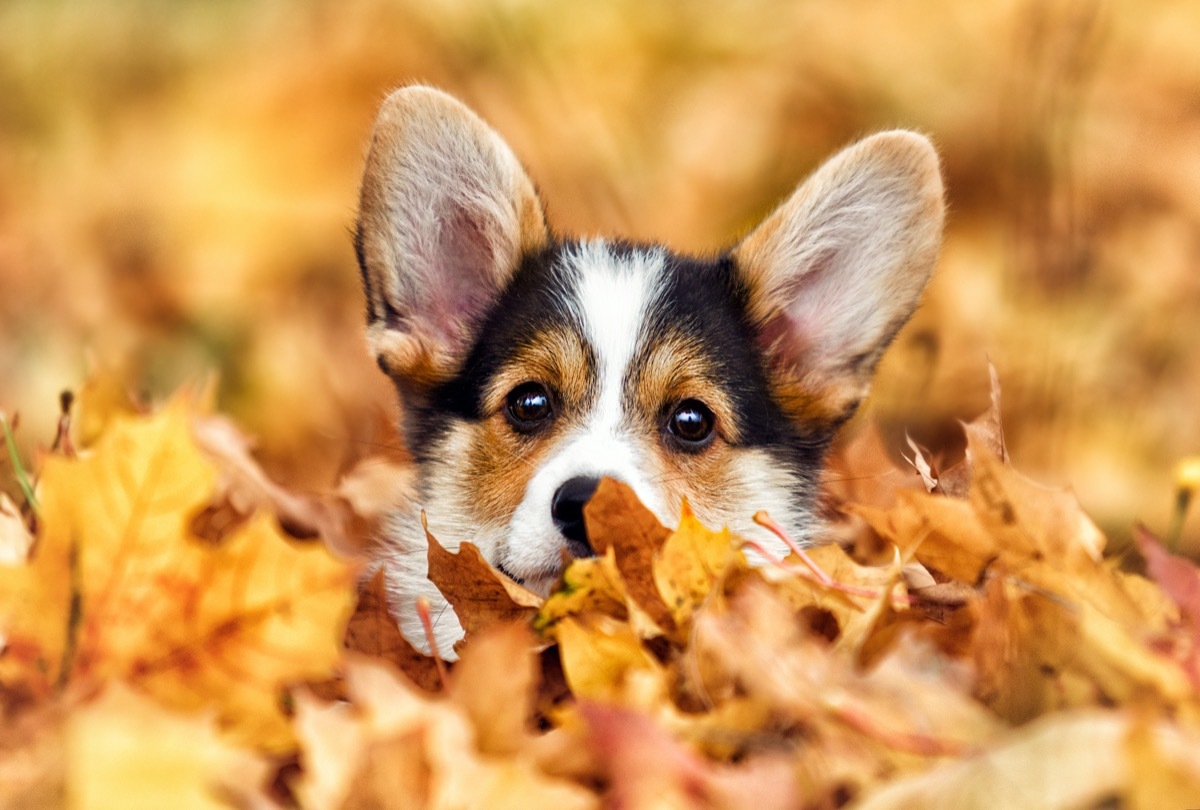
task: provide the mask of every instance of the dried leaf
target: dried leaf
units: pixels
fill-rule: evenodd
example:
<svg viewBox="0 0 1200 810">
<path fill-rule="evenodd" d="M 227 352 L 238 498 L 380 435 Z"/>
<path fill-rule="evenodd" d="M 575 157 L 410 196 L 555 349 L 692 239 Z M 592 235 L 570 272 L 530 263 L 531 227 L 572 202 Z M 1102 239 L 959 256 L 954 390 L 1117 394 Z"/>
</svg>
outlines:
<svg viewBox="0 0 1200 810">
<path fill-rule="evenodd" d="M 469 636 L 498 623 L 529 620 L 543 604 L 543 599 L 492 567 L 472 543 L 463 543 L 456 554 L 445 549 L 428 531 L 428 575 L 453 608 L 461 624 Z"/>
<path fill-rule="evenodd" d="M 176 714 L 118 684 L 112 684 L 100 699 L 73 713 L 66 725 L 65 742 L 67 806 L 75 810 L 97 810 L 115 807 L 228 808 L 230 795 L 249 791 L 266 780 L 266 764 L 253 755 L 230 745 L 220 734 L 212 718 L 201 715 L 187 716 Z"/>
<path fill-rule="evenodd" d="M 1051 715 L 1014 731 L 1002 743 L 975 756 L 948 763 L 927 772 L 892 782 L 855 805 L 863 810 L 887 810 L 891 808 L 950 808 L 968 810 L 1013 807 L 1047 810 L 1098 806 L 1121 794 L 1129 775 L 1122 749 L 1129 727 L 1127 717 L 1101 709 Z"/>
<path fill-rule="evenodd" d="M 572 560 L 564 572 L 562 582 L 548 598 L 535 617 L 533 626 L 540 633 L 552 632 L 554 625 L 564 617 L 592 612 L 601 613 L 623 619 L 627 617 L 625 583 L 617 569 L 613 548 L 609 546 L 602 556 Z"/>
<path fill-rule="evenodd" d="M 639 638 L 628 625 L 597 615 L 587 624 L 574 618 L 565 618 L 557 626 L 556 631 L 563 670 L 569 687 L 576 698 L 617 703 L 646 708 L 654 707 L 665 693 L 665 683 L 660 666 L 643 646 Z"/>
<path fill-rule="evenodd" d="M 606 477 L 583 509 L 588 535 L 598 555 L 604 555 L 611 546 L 627 593 L 648 615 L 657 626 L 668 632 L 674 629 L 672 616 L 656 585 L 653 570 L 653 561 L 672 533 L 638 500 L 632 488 L 621 482 Z"/>
<path fill-rule="evenodd" d="M 800 792 L 793 767 L 782 756 L 757 757 L 736 768 L 722 767 L 695 755 L 645 715 L 618 707 L 588 704 L 580 708 L 589 730 L 587 741 L 600 762 L 605 779 L 610 785 L 607 798 L 610 806 L 637 808 L 752 808 L 764 810 L 800 807 Z"/>
<path fill-rule="evenodd" d="M 503 756 L 514 755 L 523 747 L 530 735 L 529 724 L 532 713 L 532 700 L 535 689 L 535 660 L 531 634 L 526 626 L 519 624 L 493 626 L 474 638 L 453 670 L 449 690 L 452 699 L 470 719 L 476 731 L 479 751 L 484 754 Z"/>
<path fill-rule="evenodd" d="M 382 570 L 360 585 L 357 606 L 346 627 L 345 645 L 348 650 L 391 662 L 421 688 L 432 692 L 441 690 L 442 685 L 435 660 L 415 649 L 403 635 L 389 609 L 385 578 Z"/>
<path fill-rule="evenodd" d="M 277 748 L 288 745 L 292 733 L 279 705 L 284 684 L 329 675 L 338 655 L 342 623 L 350 608 L 352 572 L 318 545 L 297 546 L 281 538 L 271 516 L 259 513 L 218 545 L 199 542 L 188 534 L 192 516 L 205 505 L 217 479 L 216 469 L 193 443 L 186 404 L 178 399 L 160 414 L 142 419 L 115 418 L 88 457 L 75 460 L 48 458 L 41 480 L 43 527 L 34 561 L 19 572 L 38 577 L 40 584 L 14 605 L 11 591 L 0 595 L 15 621 L 7 633 L 25 632 L 29 622 L 40 623 L 31 638 L 52 654 L 72 612 L 67 583 L 75 583 L 77 605 L 69 678 L 95 682 L 121 677 L 170 705 L 185 707 L 216 706 L 223 722 L 253 744 Z M 54 566 L 57 577 L 48 581 L 37 574 L 40 566 Z"/>
<path fill-rule="evenodd" d="M 713 595 L 716 587 L 741 555 L 728 529 L 713 531 L 706 528 L 685 506 L 679 528 L 666 540 L 661 549 L 654 557 L 652 565 L 654 582 L 678 629 L 685 628 L 694 612 Z"/>
<path fill-rule="evenodd" d="M 913 453 L 913 459 L 904 458 L 919 474 L 927 492 L 933 492 L 938 490 L 938 480 L 932 467 L 926 457 L 926 453 L 906 432 L 905 436 L 906 441 Z"/>
<path fill-rule="evenodd" d="M 298 726 L 305 753 L 303 777 L 296 790 L 304 808 L 429 806 L 433 807 L 540 808 L 590 809 L 599 806 L 594 794 L 579 785 L 541 773 L 530 755 L 492 756 L 479 752 L 476 730 L 468 714 L 456 704 L 431 697 L 408 686 L 383 667 L 364 659 L 353 659 L 347 667 L 347 688 L 355 711 L 351 713 L 336 705 L 325 707 L 308 697 L 298 700 Z"/>
<path fill-rule="evenodd" d="M 328 544 L 335 552 L 350 556 L 369 556 L 376 542 L 386 532 L 385 523 L 393 512 L 414 502 L 415 468 L 410 461 L 383 457 L 370 457 L 362 460 L 341 478 L 334 493 L 323 501 L 332 514 L 330 521 L 332 525 L 323 536 Z"/>
</svg>

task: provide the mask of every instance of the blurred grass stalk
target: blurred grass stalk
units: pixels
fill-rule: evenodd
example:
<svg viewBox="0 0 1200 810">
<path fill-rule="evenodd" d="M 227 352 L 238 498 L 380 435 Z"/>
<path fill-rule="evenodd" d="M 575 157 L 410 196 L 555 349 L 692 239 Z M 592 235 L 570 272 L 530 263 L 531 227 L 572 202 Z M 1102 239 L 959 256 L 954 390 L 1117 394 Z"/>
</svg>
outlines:
<svg viewBox="0 0 1200 810">
<path fill-rule="evenodd" d="M 4 413 L 0 411 L 0 429 L 3 433 L 13 471 L 14 476 L 30 508 L 37 512 L 38 506 L 34 491 L 29 475 L 20 458 L 13 434 L 13 425 Z"/>
<path fill-rule="evenodd" d="M 1200 456 L 1193 456 L 1182 459 L 1176 466 L 1174 473 L 1176 488 L 1176 498 L 1171 523 L 1165 538 L 1166 547 L 1173 553 L 1177 552 L 1187 514 L 1194 493 L 1200 486 Z"/>
</svg>

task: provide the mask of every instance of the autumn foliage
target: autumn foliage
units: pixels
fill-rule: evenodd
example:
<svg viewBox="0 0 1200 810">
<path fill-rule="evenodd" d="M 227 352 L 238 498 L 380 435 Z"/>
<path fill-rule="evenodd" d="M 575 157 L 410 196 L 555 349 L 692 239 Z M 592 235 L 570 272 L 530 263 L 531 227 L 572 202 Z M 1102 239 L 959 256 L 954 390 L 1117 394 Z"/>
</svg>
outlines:
<svg viewBox="0 0 1200 810">
<path fill-rule="evenodd" d="M 362 546 L 402 475 L 376 475 L 372 498 L 359 471 L 336 493 L 320 498 L 282 490 L 259 472 L 231 426 L 205 413 L 204 396 L 181 394 L 155 413 L 140 413 L 92 385 L 53 451 L 43 455 L 26 509 L 7 501 L 0 515 L 0 805 L 7 807 L 611 807 L 826 808 L 975 807 L 1194 806 L 1200 796 L 1200 572 L 1141 531 L 1147 575 L 1130 573 L 1104 555 L 1104 539 L 1069 493 L 1045 488 L 1018 474 L 1006 460 L 997 406 L 966 428 L 967 457 L 945 469 L 914 445 L 911 469 L 891 467 L 874 431 L 865 431 L 841 453 L 827 490 L 841 540 L 778 560 L 685 512 L 677 529 L 662 528 L 625 486 L 606 480 L 585 513 L 599 556 L 574 561 L 546 600 L 492 570 L 470 544 L 451 552 L 430 538 L 430 572 L 469 632 L 453 665 L 417 653 L 396 629 L 379 576 L 328 551 Z"/>
</svg>

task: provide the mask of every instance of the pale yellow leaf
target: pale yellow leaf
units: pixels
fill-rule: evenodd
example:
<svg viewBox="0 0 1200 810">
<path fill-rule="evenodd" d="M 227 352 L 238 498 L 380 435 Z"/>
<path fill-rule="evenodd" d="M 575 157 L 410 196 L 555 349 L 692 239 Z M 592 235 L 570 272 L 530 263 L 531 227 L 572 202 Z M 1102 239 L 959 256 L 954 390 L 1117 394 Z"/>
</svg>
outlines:
<svg viewBox="0 0 1200 810">
<path fill-rule="evenodd" d="M 74 711 L 66 725 L 67 794 L 69 810 L 205 810 L 229 807 L 230 791 L 248 792 L 264 782 L 267 771 L 265 763 L 246 751 L 233 747 L 221 734 L 211 716 L 176 714 L 118 684 L 111 684 L 98 701 Z"/>
</svg>

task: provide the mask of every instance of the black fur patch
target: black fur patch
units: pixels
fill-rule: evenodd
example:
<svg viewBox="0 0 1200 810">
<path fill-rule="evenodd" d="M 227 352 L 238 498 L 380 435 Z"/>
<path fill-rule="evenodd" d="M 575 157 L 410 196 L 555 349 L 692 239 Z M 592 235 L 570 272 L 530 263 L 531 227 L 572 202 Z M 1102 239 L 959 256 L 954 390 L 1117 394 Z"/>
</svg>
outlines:
<svg viewBox="0 0 1200 810">
<path fill-rule="evenodd" d="M 733 262 L 727 255 L 710 261 L 667 253 L 664 292 L 648 315 L 641 352 L 656 339 L 670 333 L 682 334 L 700 345 L 735 411 L 740 446 L 764 449 L 802 479 L 801 486 L 807 491 L 832 436 L 828 429 L 807 430 L 791 422 L 771 396 L 763 363 L 756 347 L 754 331 L 746 315 L 744 298 L 738 286 Z M 488 383 L 515 352 L 549 327 L 564 327 L 583 333 L 583 328 L 572 311 L 564 305 L 564 295 L 575 286 L 561 260 L 577 243 L 557 242 L 540 253 L 527 257 L 482 324 L 481 332 L 459 374 L 433 391 L 424 404 L 409 403 L 406 432 L 412 452 L 420 462 L 438 450 L 439 441 L 454 420 L 476 421 L 484 417 L 482 395 Z M 647 247 L 616 241 L 606 246 L 617 261 Z M 632 364 L 635 374 L 638 363 L 636 354 Z M 808 491 L 796 493 L 801 498 L 811 495 Z"/>
</svg>

